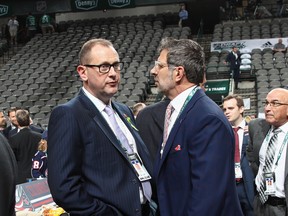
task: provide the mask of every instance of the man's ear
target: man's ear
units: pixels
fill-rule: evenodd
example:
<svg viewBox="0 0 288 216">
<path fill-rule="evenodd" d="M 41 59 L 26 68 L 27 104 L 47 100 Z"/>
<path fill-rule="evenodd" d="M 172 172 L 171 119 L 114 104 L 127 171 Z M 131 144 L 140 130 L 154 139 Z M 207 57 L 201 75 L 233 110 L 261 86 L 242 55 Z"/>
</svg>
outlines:
<svg viewBox="0 0 288 216">
<path fill-rule="evenodd" d="M 182 80 L 182 79 L 185 75 L 185 71 L 183 67 L 182 66 L 178 66 L 174 69 L 175 71 L 175 80 L 176 82 Z"/>
<path fill-rule="evenodd" d="M 77 67 L 77 71 L 82 81 L 87 81 L 88 77 L 87 76 L 87 72 L 86 67 L 82 65 L 78 65 Z"/>
</svg>

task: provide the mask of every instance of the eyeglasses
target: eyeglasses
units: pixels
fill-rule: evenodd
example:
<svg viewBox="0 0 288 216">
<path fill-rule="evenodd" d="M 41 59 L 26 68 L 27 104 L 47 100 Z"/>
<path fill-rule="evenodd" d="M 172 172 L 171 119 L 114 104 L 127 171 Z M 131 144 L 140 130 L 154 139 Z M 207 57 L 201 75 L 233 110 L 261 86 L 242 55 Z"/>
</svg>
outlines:
<svg viewBox="0 0 288 216">
<path fill-rule="evenodd" d="M 124 66 L 124 63 L 122 62 L 117 62 L 113 64 L 103 64 L 97 65 L 89 64 L 85 64 L 84 66 L 92 68 L 96 67 L 98 68 L 100 73 L 105 74 L 109 72 L 112 66 L 116 72 L 118 72 L 122 70 Z"/>
<path fill-rule="evenodd" d="M 155 61 L 154 63 L 154 67 L 158 70 L 160 70 L 165 67 L 169 67 L 169 65 L 161 62 L 159 61 Z"/>
<path fill-rule="evenodd" d="M 283 103 L 275 101 L 271 101 L 271 102 L 266 101 L 264 102 L 263 103 L 266 108 L 269 104 L 271 107 L 278 107 L 284 105 L 288 105 L 287 103 Z"/>
</svg>

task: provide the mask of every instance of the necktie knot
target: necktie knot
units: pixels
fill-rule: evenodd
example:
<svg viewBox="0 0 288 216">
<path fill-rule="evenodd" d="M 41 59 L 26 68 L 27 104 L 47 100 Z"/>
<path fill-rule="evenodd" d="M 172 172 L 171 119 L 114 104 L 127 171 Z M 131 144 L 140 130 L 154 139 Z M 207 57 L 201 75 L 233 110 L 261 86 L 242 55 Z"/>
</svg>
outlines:
<svg viewBox="0 0 288 216">
<path fill-rule="evenodd" d="M 236 127 L 234 128 L 233 129 L 236 134 L 240 128 L 241 127 Z"/>
<path fill-rule="evenodd" d="M 114 114 L 114 112 L 112 108 L 113 107 L 111 107 L 108 105 L 107 105 L 104 110 L 108 115 L 108 116 L 112 116 L 110 115 Z"/>
<path fill-rule="evenodd" d="M 166 109 L 166 118 L 169 119 L 170 119 L 171 116 L 173 111 L 174 111 L 174 108 L 171 103 L 169 103 Z"/>
<path fill-rule="evenodd" d="M 281 132 L 281 129 L 279 128 L 275 128 L 273 131 L 274 136 L 275 135 Z"/>
</svg>

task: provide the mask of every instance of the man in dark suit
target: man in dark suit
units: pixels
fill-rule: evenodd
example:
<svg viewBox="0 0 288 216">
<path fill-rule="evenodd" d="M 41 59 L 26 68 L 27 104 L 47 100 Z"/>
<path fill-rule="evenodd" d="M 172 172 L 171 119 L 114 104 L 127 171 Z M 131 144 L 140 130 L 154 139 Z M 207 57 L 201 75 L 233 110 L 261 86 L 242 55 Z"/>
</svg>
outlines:
<svg viewBox="0 0 288 216">
<path fill-rule="evenodd" d="M 17 170 L 17 166 L 14 154 L 13 153 L 6 138 L 1 134 L 0 135 L 0 171 L 1 175 L 0 182 L 0 194 L 1 192 L 0 201 L 0 215 L 11 216 L 15 216 L 15 190 L 16 180 Z"/>
<path fill-rule="evenodd" d="M 129 107 L 110 100 L 117 91 L 120 80 L 120 72 L 124 65 L 119 60 L 119 55 L 109 41 L 102 39 L 92 39 L 84 44 L 79 54 L 80 64 L 77 68 L 78 73 L 83 82 L 83 86 L 78 95 L 68 103 L 58 106 L 52 111 L 48 127 L 48 154 L 49 158 L 48 169 L 48 182 L 54 201 L 72 215 L 117 215 L 134 216 L 149 215 L 149 202 L 151 195 L 151 186 L 149 180 L 149 174 L 153 170 L 148 150 L 137 132 L 133 115 Z M 117 124 L 113 123 L 112 117 L 116 118 Z M 107 111 L 113 108 L 112 114 Z M 125 145 L 128 139 L 129 146 Z"/>
<path fill-rule="evenodd" d="M 244 216 L 253 216 L 254 185 L 254 177 L 253 173 L 246 156 L 246 150 L 248 143 L 249 134 L 248 133 L 248 125 L 243 116 L 244 110 L 244 102 L 241 96 L 237 95 L 229 95 L 223 99 L 223 109 L 224 113 L 228 120 L 231 124 L 235 134 L 235 179 L 237 190 L 238 196 Z"/>
<path fill-rule="evenodd" d="M 163 139 L 160 153 L 157 154 L 155 169 L 155 176 L 159 206 L 161 215 L 169 216 L 182 215 L 212 216 L 225 215 L 242 215 L 242 213 L 237 195 L 235 182 L 234 167 L 234 138 L 231 126 L 221 110 L 204 92 L 198 85 L 203 82 L 205 65 L 203 49 L 196 42 L 186 39 L 177 40 L 170 38 L 162 39 L 159 49 L 160 54 L 151 72 L 159 91 L 163 92 L 171 101 L 167 107 L 165 117 Z"/>
<path fill-rule="evenodd" d="M 238 89 L 238 85 L 240 73 L 240 66 L 241 62 L 240 53 L 237 47 L 233 46 L 232 49 L 232 51 L 227 55 L 226 59 L 226 63 L 229 63 L 230 65 L 230 73 L 232 73 L 232 76 L 234 80 L 235 85 L 235 89 Z"/>
<path fill-rule="evenodd" d="M 277 88 L 270 91 L 267 95 L 265 102 L 265 119 L 258 119 L 252 120 L 249 124 L 249 131 L 250 141 L 247 150 L 247 157 L 251 165 L 253 171 L 256 177 L 255 182 L 257 190 L 257 194 L 254 200 L 254 212 L 256 216 L 287 216 L 288 196 L 288 162 L 287 158 L 288 152 L 287 144 L 288 134 L 288 90 L 280 88 Z"/>
<path fill-rule="evenodd" d="M 163 136 L 163 132 L 165 115 L 166 108 L 170 101 L 169 99 L 165 97 L 165 99 L 152 105 L 146 107 L 142 110 L 139 113 L 136 119 L 136 124 L 140 135 L 147 147 L 150 153 L 153 164 L 154 164 L 155 160 L 159 147 L 160 147 Z"/>
<path fill-rule="evenodd" d="M 14 152 L 16 159 L 18 167 L 18 175 L 16 180 L 16 184 L 26 183 L 28 179 L 32 177 L 31 172 L 32 162 L 32 158 L 37 151 L 38 147 L 38 144 L 41 139 L 41 134 L 33 131 L 29 128 L 30 120 L 29 112 L 26 110 L 21 110 L 21 109 L 16 111 L 16 118 L 19 125 L 19 132 L 10 138 L 9 141 L 11 147 Z"/>
</svg>

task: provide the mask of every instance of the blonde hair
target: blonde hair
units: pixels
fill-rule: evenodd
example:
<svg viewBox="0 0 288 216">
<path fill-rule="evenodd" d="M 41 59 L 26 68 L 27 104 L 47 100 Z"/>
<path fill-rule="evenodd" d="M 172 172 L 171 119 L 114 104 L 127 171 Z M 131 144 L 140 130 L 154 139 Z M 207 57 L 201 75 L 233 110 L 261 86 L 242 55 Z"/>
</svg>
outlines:
<svg viewBox="0 0 288 216">
<path fill-rule="evenodd" d="M 47 149 L 47 141 L 45 139 L 41 139 L 39 142 L 38 146 L 38 150 L 41 151 L 46 151 Z"/>
</svg>

